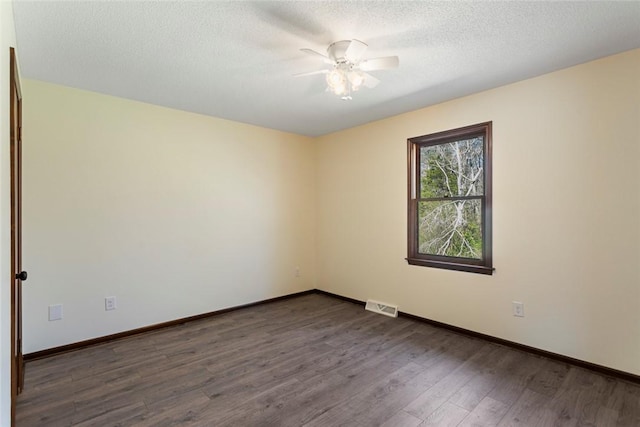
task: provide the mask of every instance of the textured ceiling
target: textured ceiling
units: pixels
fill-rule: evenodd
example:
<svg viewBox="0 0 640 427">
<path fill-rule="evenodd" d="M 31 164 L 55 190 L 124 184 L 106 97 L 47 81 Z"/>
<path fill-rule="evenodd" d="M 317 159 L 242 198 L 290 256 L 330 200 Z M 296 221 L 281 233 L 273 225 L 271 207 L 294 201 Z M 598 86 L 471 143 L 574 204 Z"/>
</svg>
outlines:
<svg viewBox="0 0 640 427">
<path fill-rule="evenodd" d="M 232 1 L 194 2 L 17 2 L 13 3 L 22 76 L 40 80 L 300 134 L 315 136 L 340 130 L 634 48 L 640 47 L 640 2 L 504 2 L 360 1 L 254 2 Z M 324 53 L 330 42 L 355 38 L 370 44 L 364 58 L 399 55 L 399 69 L 372 72 L 382 83 L 375 88 L 358 90 L 350 102 L 326 92 L 323 75 L 293 78 L 293 74 L 320 69 L 322 62 L 298 49 L 310 48 Z"/>
</svg>

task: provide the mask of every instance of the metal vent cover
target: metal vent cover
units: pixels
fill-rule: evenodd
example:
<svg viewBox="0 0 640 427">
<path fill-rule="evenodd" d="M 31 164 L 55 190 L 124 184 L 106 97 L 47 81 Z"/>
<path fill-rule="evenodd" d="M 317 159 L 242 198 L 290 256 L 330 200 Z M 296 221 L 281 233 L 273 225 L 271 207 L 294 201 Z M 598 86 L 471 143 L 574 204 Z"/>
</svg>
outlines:
<svg viewBox="0 0 640 427">
<path fill-rule="evenodd" d="M 395 318 L 398 314 L 398 306 L 373 300 L 367 300 L 365 307 L 365 310 L 371 311 L 380 314 Z"/>
</svg>

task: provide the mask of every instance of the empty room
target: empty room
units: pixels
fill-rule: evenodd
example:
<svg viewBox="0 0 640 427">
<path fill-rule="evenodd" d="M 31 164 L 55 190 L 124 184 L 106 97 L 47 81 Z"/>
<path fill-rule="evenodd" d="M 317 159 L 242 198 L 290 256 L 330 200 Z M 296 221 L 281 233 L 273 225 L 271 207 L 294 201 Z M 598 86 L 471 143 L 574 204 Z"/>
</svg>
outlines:
<svg viewBox="0 0 640 427">
<path fill-rule="evenodd" d="M 0 349 L 0 426 L 7 426 L 355 426 L 640 426 L 640 1 L 543 2 L 329 1 L 4 1 L 0 3 Z"/>
</svg>

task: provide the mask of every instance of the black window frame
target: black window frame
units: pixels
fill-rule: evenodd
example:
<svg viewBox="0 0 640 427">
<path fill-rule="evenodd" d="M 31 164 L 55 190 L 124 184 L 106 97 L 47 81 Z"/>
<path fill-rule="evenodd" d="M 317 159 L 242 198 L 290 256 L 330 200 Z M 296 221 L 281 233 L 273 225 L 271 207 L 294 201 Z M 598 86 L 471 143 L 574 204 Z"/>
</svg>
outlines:
<svg viewBox="0 0 640 427">
<path fill-rule="evenodd" d="M 494 271 L 492 256 L 492 122 L 490 121 L 459 128 L 407 139 L 408 154 L 408 255 L 406 259 L 409 265 L 423 266 L 491 275 Z M 434 200 L 434 198 L 423 199 L 419 197 L 420 185 L 420 148 L 426 146 L 434 146 L 472 138 L 478 136 L 483 136 L 484 195 L 480 196 L 482 208 L 482 233 L 483 245 L 482 259 L 466 258 L 439 255 L 421 254 L 418 249 L 418 202 Z"/>
</svg>

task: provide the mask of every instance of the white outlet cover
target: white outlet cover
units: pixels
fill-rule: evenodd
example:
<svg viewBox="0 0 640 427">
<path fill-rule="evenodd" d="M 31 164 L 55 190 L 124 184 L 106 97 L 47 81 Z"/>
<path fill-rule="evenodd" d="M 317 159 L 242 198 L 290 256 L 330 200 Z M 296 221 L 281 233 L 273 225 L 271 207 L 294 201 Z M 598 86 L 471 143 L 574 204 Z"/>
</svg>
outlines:
<svg viewBox="0 0 640 427">
<path fill-rule="evenodd" d="M 115 310 L 117 307 L 116 301 L 116 297 L 114 296 L 110 296 L 112 297 L 106 297 L 105 300 L 105 311 Z"/>
<path fill-rule="evenodd" d="M 521 302 L 516 301 L 512 301 L 513 316 L 520 317 L 524 317 L 524 304 Z"/>
<path fill-rule="evenodd" d="M 50 305 L 48 308 L 49 321 L 61 320 L 63 317 L 63 308 L 62 304 L 58 304 L 54 305 Z"/>
</svg>

